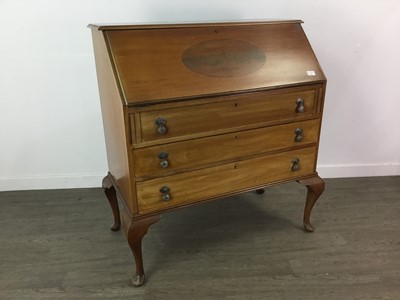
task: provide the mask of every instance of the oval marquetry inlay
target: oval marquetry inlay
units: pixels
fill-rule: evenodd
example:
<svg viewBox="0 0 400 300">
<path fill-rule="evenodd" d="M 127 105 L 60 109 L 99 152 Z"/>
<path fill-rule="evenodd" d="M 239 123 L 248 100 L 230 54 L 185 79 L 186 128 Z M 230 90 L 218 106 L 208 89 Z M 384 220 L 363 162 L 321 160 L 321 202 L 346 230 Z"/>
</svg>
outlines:
<svg viewBox="0 0 400 300">
<path fill-rule="evenodd" d="M 220 77 L 225 78 L 241 76 L 250 74 L 260 69 L 265 64 L 266 58 L 265 53 L 256 46 L 246 41 L 230 39 L 216 39 L 214 40 L 208 40 L 193 45 L 187 49 L 185 51 L 182 56 L 182 60 L 185 66 L 194 72 L 211 77 Z"/>
</svg>

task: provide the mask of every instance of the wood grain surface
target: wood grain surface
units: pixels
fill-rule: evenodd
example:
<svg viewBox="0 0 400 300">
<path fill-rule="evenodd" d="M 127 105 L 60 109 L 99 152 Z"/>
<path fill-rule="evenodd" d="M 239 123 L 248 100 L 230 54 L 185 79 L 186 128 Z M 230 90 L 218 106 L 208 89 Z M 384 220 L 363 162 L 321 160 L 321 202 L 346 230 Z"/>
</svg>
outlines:
<svg viewBox="0 0 400 300">
<path fill-rule="evenodd" d="M 164 176 L 170 174 L 203 166 L 210 166 L 229 161 L 241 159 L 251 156 L 258 155 L 271 151 L 303 146 L 317 142 L 319 131 L 319 119 L 306 121 L 256 129 L 209 137 L 192 140 L 160 145 L 135 150 L 135 156 L 134 163 L 137 180 L 159 176 Z M 168 168 L 163 168 L 159 166 L 161 161 L 158 157 L 161 152 L 168 152 Z M 303 131 L 303 139 L 300 143 L 295 141 L 295 130 L 300 127 Z"/>
<path fill-rule="evenodd" d="M 314 168 L 315 147 L 310 147 L 302 149 L 296 150 L 236 162 L 214 167 L 148 180 L 141 182 L 137 182 L 137 194 L 139 214 L 160 211 L 191 203 L 220 197 L 225 195 L 239 192 L 275 182 L 313 174 Z M 170 201 L 163 201 L 161 198 L 160 188 L 164 186 L 169 187 L 171 199 Z M 297 171 L 292 171 L 292 160 L 297 158 L 300 160 L 300 169 Z"/>
<path fill-rule="evenodd" d="M 279 94 L 273 93 L 259 92 L 240 95 L 228 96 L 210 99 L 209 103 L 196 106 L 186 106 L 170 108 L 166 107 L 160 110 L 142 111 L 139 116 L 141 125 L 141 142 L 156 140 L 160 141 L 179 136 L 185 136 L 189 138 L 195 134 L 202 133 L 215 134 L 222 130 L 227 129 L 234 131 L 238 130 L 243 126 L 257 124 L 264 125 L 269 123 L 294 121 L 318 116 L 317 106 L 318 98 L 315 90 L 305 90 Z M 158 134 L 155 120 L 161 117 L 167 120 L 166 124 L 168 131 L 165 135 Z M 296 100 L 300 98 L 304 99 L 305 107 L 304 113 L 296 113 Z"/>
<path fill-rule="evenodd" d="M 125 101 L 130 104 L 164 100 L 222 93 L 232 93 L 232 91 L 263 89 L 288 85 L 297 85 L 301 83 L 324 82 L 325 78 L 306 37 L 299 23 L 273 23 L 269 24 L 256 24 L 243 26 L 232 24 L 224 26 L 215 26 L 211 23 L 207 26 L 172 28 L 147 28 L 131 30 L 119 30 L 105 31 L 113 54 L 114 63 L 120 77 L 125 97 Z M 249 43 L 264 53 L 266 60 L 262 67 L 255 71 L 246 75 L 226 78 L 207 76 L 194 72 L 184 64 L 182 57 L 186 50 L 194 45 L 213 40 L 234 40 Z M 235 47 L 229 48 L 229 41 L 220 56 L 228 57 L 235 51 Z M 306 71 L 314 71 L 316 76 L 309 76 Z M 244 63 L 242 67 L 247 70 L 249 65 Z M 220 69 L 216 60 L 215 67 Z"/>
</svg>

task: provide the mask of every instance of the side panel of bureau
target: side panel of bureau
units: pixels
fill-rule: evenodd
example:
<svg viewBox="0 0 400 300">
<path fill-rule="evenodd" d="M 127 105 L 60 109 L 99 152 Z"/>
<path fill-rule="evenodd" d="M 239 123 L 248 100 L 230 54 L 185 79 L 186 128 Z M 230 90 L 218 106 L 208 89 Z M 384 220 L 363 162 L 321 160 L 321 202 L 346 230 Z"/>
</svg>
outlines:
<svg viewBox="0 0 400 300">
<path fill-rule="evenodd" d="M 130 132 L 126 132 L 127 124 L 127 111 L 123 105 L 119 89 L 117 85 L 103 33 L 102 31 L 92 30 L 92 34 L 95 54 L 96 65 L 102 112 L 109 170 L 117 189 L 132 214 L 136 209 L 135 204 L 132 200 L 132 195 L 136 191 L 132 191 L 131 176 L 131 167 L 129 163 L 129 158 L 132 154 L 128 151 L 127 138 L 130 139 Z"/>
<path fill-rule="evenodd" d="M 205 200 L 240 192 L 244 190 L 257 188 L 274 182 L 294 180 L 294 179 L 314 174 L 315 157 L 316 147 L 309 147 L 307 148 L 241 161 L 195 171 L 188 172 L 145 181 L 137 183 L 138 204 L 139 214 L 143 214 L 172 208 Z M 171 201 L 162 201 L 160 190 L 164 186 L 169 188 Z M 292 171 L 292 161 L 299 158 L 299 164 L 300 168 L 296 171 Z"/>
</svg>

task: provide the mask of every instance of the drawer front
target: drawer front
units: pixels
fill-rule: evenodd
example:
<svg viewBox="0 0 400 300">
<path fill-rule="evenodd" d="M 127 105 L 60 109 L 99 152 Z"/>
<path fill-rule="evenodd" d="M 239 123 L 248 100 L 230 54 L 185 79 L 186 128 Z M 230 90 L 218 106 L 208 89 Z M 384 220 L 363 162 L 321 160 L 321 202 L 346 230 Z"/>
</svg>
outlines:
<svg viewBox="0 0 400 300">
<path fill-rule="evenodd" d="M 138 179 L 148 177 L 164 176 L 182 170 L 186 170 L 214 164 L 223 161 L 235 160 L 240 158 L 259 154 L 265 152 L 304 145 L 317 142 L 319 130 L 319 119 L 311 120 L 244 131 L 186 141 L 156 146 L 134 150 L 134 155 L 135 175 Z"/>
<path fill-rule="evenodd" d="M 293 121 L 311 117 L 317 114 L 317 94 L 316 90 L 309 90 L 279 94 L 272 94 L 265 92 L 257 92 L 240 95 L 212 98 L 209 103 L 197 105 L 189 105 L 182 107 L 168 108 L 151 111 L 144 111 L 139 113 L 140 135 L 140 142 L 159 140 L 202 133 L 213 133 L 217 134 L 224 130 L 236 131 L 243 126 L 258 124 L 271 124 L 274 122 Z M 299 106 L 298 99 L 302 99 L 304 105 Z"/>
<path fill-rule="evenodd" d="M 247 160 L 199 170 L 158 178 L 136 183 L 139 214 L 143 214 L 167 209 L 218 197 L 264 185 L 269 183 L 293 179 L 297 177 L 308 175 L 313 173 L 315 168 L 316 146 Z M 297 170 L 292 170 L 294 159 L 299 161 Z M 164 194 L 159 191 L 163 188 L 168 188 Z"/>
</svg>

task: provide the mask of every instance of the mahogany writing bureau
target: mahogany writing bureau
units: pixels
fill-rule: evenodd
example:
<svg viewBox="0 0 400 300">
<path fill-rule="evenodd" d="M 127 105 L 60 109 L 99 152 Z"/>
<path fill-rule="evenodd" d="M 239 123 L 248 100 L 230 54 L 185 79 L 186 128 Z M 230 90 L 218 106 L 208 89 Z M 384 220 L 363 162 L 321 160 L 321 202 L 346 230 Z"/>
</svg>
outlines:
<svg viewBox="0 0 400 300">
<path fill-rule="evenodd" d="M 105 134 L 109 172 L 103 181 L 103 187 L 112 208 L 115 223 L 111 229 L 115 231 L 122 225 L 136 262 L 136 274 L 132 282 L 137 286 L 144 282 L 141 242 L 150 225 L 158 221 L 163 212 L 202 202 L 252 190 L 262 193 L 264 187 L 294 180 L 307 186 L 308 190 L 303 219 L 305 230 L 314 231 L 310 221 L 311 210 L 324 189 L 324 181 L 315 173 L 326 80 L 301 26 L 301 21 L 257 22 L 145 25 L 91 25 Z"/>
</svg>

